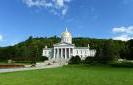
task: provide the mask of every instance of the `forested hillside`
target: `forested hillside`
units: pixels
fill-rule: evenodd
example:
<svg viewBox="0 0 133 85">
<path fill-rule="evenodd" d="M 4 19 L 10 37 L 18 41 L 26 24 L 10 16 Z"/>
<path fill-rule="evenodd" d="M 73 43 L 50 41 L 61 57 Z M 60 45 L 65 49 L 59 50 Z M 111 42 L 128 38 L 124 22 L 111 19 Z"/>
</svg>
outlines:
<svg viewBox="0 0 133 85">
<path fill-rule="evenodd" d="M 42 51 L 45 46 L 47 45 L 48 47 L 52 47 L 53 45 L 54 44 L 60 42 L 60 38 L 55 36 L 51 37 L 48 38 L 46 36 L 45 38 L 41 37 L 42 38 L 37 38 L 29 37 L 28 39 L 13 46 L 3 47 L 0 48 L 0 61 L 6 61 L 10 59 L 16 61 L 32 61 L 33 59 L 39 61 L 43 60 L 44 57 L 40 56 L 42 55 Z M 73 38 L 73 44 L 74 44 L 78 47 L 82 46 L 83 47 L 89 46 L 87 45 L 90 44 L 90 48 L 92 49 L 96 49 L 96 50 L 108 48 L 108 46 L 107 41 L 111 41 L 113 45 L 114 46 L 110 46 L 110 48 L 111 48 L 116 52 L 114 52 L 116 57 L 120 58 L 129 59 L 133 59 L 132 56 L 133 52 L 132 54 L 133 49 L 132 51 L 133 44 L 133 40 L 128 41 L 128 42 L 112 40 L 102 39 L 96 39 L 88 38 L 76 37 L 78 38 Z M 110 51 L 112 51 L 111 49 Z"/>
</svg>

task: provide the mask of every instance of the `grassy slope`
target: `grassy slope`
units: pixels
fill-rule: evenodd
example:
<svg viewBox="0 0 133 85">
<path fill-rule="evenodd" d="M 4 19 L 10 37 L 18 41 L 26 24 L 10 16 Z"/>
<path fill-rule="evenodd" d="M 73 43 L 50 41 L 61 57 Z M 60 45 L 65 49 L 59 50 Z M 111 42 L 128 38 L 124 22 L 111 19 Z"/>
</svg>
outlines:
<svg viewBox="0 0 133 85">
<path fill-rule="evenodd" d="M 28 71 L 20 72 L 8 73 L 4 73 L 0 74 L 0 85 L 133 85 L 133 69 L 131 68 L 117 68 L 105 67 L 87 66 L 64 66 L 66 67 L 56 68 L 40 70 Z"/>
</svg>

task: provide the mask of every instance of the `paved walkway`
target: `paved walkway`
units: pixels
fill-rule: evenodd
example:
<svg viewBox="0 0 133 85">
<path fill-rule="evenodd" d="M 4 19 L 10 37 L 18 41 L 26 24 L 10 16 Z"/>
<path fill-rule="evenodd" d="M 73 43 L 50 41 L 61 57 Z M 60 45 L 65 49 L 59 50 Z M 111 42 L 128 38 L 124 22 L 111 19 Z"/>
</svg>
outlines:
<svg viewBox="0 0 133 85">
<path fill-rule="evenodd" d="M 51 65 L 46 65 L 34 67 L 20 68 L 16 68 L 4 69 L 0 69 L 0 73 L 12 72 L 21 71 L 32 70 L 39 69 L 52 68 L 61 67 L 62 65 L 56 63 Z"/>
</svg>

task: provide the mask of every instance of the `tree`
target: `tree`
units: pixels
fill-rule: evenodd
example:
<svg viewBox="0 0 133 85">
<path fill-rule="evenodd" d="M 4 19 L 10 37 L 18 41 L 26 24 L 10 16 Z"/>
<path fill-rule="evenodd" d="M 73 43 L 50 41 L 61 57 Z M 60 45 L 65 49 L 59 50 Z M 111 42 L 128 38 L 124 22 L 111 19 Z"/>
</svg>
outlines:
<svg viewBox="0 0 133 85">
<path fill-rule="evenodd" d="M 72 56 L 70 60 L 69 59 L 69 64 L 80 64 L 81 62 L 81 58 L 78 56 Z"/>
<path fill-rule="evenodd" d="M 44 56 L 41 56 L 39 61 L 44 61 L 48 60 L 48 57 Z"/>
<path fill-rule="evenodd" d="M 113 40 L 108 40 L 104 42 L 102 47 L 97 49 L 96 58 L 96 60 L 100 63 L 107 63 L 112 62 L 117 58 L 116 55 L 116 49 L 114 49 L 114 47 Z"/>
<path fill-rule="evenodd" d="M 128 55 L 127 59 L 132 60 L 133 60 L 133 39 L 132 39 L 128 41 Z"/>
<path fill-rule="evenodd" d="M 31 62 L 34 66 L 36 64 L 38 55 L 38 46 L 33 42 L 32 42 L 29 47 L 30 47 L 31 53 L 31 58 L 32 62 Z"/>
<path fill-rule="evenodd" d="M 33 47 L 36 52 L 36 54 L 34 54 L 38 57 L 36 57 L 36 61 L 38 61 L 42 60 L 43 56 L 42 58 L 42 52 L 43 48 L 47 45 L 50 49 L 53 45 L 54 44 L 60 42 L 60 38 L 56 36 L 50 37 L 49 38 L 47 37 L 41 38 L 43 37 L 38 38 L 37 36 L 37 38 L 33 38 L 31 35 L 28 39 L 13 46 L 5 47 L 1 47 L 0 50 L 0 60 L 2 61 L 6 61 L 11 58 L 15 60 L 16 61 L 32 61 L 33 57 L 31 51 L 32 53 Z M 95 49 L 97 50 L 96 55 L 96 60 L 100 62 L 103 60 L 104 49 L 107 47 L 107 48 L 110 46 L 106 46 L 105 48 L 105 43 L 109 41 L 110 40 L 105 39 L 101 39 L 87 38 L 80 37 L 76 37 L 74 38 L 73 39 L 73 43 L 78 47 L 82 46 L 84 47 L 88 46 L 89 43 L 90 45 L 90 49 Z M 113 55 L 117 56 L 118 57 L 129 59 L 132 59 L 132 41 L 124 42 L 125 41 L 112 40 L 113 50 L 115 51 Z"/>
<path fill-rule="evenodd" d="M 90 56 L 89 56 L 85 58 L 84 63 L 86 64 L 90 64 L 94 63 L 94 57 Z"/>
</svg>

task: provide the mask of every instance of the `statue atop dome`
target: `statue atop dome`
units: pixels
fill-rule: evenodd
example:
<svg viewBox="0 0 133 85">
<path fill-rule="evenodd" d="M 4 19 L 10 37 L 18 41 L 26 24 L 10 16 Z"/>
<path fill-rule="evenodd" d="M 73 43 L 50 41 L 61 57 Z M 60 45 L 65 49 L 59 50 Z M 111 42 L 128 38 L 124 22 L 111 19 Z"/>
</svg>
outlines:
<svg viewBox="0 0 133 85">
<path fill-rule="evenodd" d="M 68 32 L 68 30 L 66 26 L 66 31 L 64 32 Z"/>
</svg>

